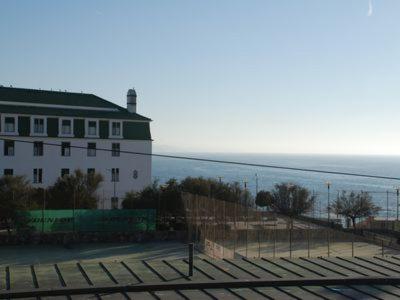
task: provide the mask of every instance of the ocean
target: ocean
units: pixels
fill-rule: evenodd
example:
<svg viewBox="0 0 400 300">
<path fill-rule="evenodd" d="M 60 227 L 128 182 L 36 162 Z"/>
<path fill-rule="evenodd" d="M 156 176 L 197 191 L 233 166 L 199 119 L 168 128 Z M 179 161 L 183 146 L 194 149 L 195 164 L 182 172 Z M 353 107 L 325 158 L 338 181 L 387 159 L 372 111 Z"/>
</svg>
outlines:
<svg viewBox="0 0 400 300">
<path fill-rule="evenodd" d="M 171 178 L 180 180 L 188 176 L 199 176 L 217 178 L 221 177 L 224 182 L 232 182 L 237 181 L 243 184 L 246 180 L 248 189 L 255 195 L 256 191 L 256 176 L 258 180 L 258 189 L 270 190 L 276 183 L 287 182 L 298 184 L 308 188 L 317 195 L 317 202 L 316 206 L 317 212 L 321 215 L 325 214 L 328 195 L 326 182 L 331 182 L 330 198 L 335 199 L 338 192 L 343 190 L 352 191 L 369 191 L 375 203 L 382 208 L 380 215 L 391 218 L 396 216 L 397 197 L 395 188 L 400 187 L 400 181 L 393 180 L 377 179 L 296 171 L 213 163 L 165 158 L 153 157 L 152 175 L 154 180 L 158 180 L 161 184 Z M 281 166 L 366 174 L 394 177 L 400 177 L 400 156 L 358 156 L 336 155 L 306 155 L 272 154 L 237 154 L 175 153 L 172 155 L 181 155 L 204 158 Z"/>
</svg>

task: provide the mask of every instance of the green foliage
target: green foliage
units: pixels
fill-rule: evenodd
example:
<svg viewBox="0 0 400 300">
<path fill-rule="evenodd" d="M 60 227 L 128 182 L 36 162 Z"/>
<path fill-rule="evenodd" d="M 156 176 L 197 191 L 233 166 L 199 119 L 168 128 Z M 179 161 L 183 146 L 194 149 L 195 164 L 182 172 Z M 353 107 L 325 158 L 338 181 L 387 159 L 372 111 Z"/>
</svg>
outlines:
<svg viewBox="0 0 400 300">
<path fill-rule="evenodd" d="M 97 208 L 97 198 L 95 193 L 103 179 L 102 175 L 97 173 L 93 174 L 85 174 L 80 170 L 75 170 L 73 174 L 58 178 L 58 179 L 53 186 L 49 187 L 48 192 L 48 198 L 46 202 L 46 208 L 53 209 L 71 209 L 75 208 L 88 209 L 93 209 Z"/>
<path fill-rule="evenodd" d="M 376 215 L 380 211 L 380 207 L 377 206 L 373 203 L 372 198 L 368 192 L 363 192 L 357 193 L 353 192 L 347 193 L 344 190 L 338 197 L 334 203 L 333 203 L 332 207 L 336 214 L 341 215 L 352 220 L 353 227 L 355 228 L 355 223 L 357 218 L 367 217 Z"/>
<path fill-rule="evenodd" d="M 315 200 L 314 196 L 310 194 L 309 190 L 305 188 L 295 184 L 287 183 L 282 183 L 280 184 L 276 184 L 274 188 L 271 192 L 271 203 L 270 205 L 272 209 L 279 213 L 290 216 L 297 216 L 307 212 L 312 208 Z"/>
<path fill-rule="evenodd" d="M 0 178 L 0 217 L 4 219 L 10 218 L 14 217 L 17 210 L 26 210 L 28 207 L 29 200 L 32 190 L 30 186 L 29 181 L 23 176 L 4 176 Z"/>
<path fill-rule="evenodd" d="M 211 196 L 216 199 L 226 201 L 248 203 L 252 200 L 251 195 L 248 190 L 242 189 L 239 183 L 236 182 L 231 184 L 218 181 L 210 178 L 196 177 L 188 177 L 179 182 L 175 179 L 171 179 L 161 186 L 156 182 L 139 192 L 127 192 L 121 205 L 125 209 L 129 209 L 150 208 L 157 209 L 164 214 L 175 216 L 184 216 L 184 207 L 181 195 L 182 192 L 188 192 L 194 194 L 205 196 Z"/>
<path fill-rule="evenodd" d="M 178 183 L 176 179 L 170 179 L 170 180 L 166 182 L 166 184 L 162 186 L 161 190 L 160 199 L 162 204 L 166 207 L 168 212 L 175 216 L 183 216 L 184 214 L 184 207 L 181 194 L 181 187 L 179 183 Z"/>
<path fill-rule="evenodd" d="M 248 203 L 252 201 L 251 195 L 249 191 L 242 188 L 238 182 L 228 183 L 222 182 L 212 178 L 195 177 L 186 177 L 180 184 L 181 189 L 182 191 L 204 196 L 210 196 L 219 200 L 231 202 L 239 202 L 244 204 Z"/>
<path fill-rule="evenodd" d="M 255 204 L 260 207 L 270 207 L 272 203 L 272 196 L 270 192 L 262 190 L 261 192 L 260 190 L 256 196 Z"/>
<path fill-rule="evenodd" d="M 157 181 L 156 180 L 153 184 L 145 188 L 139 192 L 131 191 L 126 193 L 124 198 L 122 202 L 122 208 L 127 209 L 155 209 L 159 200 L 159 196 L 160 192 Z"/>
</svg>

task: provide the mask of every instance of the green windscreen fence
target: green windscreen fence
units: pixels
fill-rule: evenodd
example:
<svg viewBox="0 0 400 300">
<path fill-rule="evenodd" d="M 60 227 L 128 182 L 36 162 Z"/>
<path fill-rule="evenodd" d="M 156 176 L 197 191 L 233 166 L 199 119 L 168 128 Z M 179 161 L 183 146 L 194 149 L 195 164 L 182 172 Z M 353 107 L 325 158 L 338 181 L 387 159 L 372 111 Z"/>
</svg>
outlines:
<svg viewBox="0 0 400 300">
<path fill-rule="evenodd" d="M 95 210 L 78 209 L 74 210 L 35 210 L 20 212 L 16 221 L 17 227 L 31 227 L 37 231 L 46 232 L 123 232 L 146 231 L 154 231 L 156 228 L 156 211 L 152 209 L 134 210 Z"/>
</svg>

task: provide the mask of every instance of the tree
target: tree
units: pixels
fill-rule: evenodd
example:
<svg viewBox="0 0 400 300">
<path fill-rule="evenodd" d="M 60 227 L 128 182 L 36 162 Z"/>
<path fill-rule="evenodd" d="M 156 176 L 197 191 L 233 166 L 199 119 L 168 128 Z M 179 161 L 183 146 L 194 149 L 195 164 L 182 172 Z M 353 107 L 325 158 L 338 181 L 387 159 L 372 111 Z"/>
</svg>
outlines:
<svg viewBox="0 0 400 300">
<path fill-rule="evenodd" d="M 295 184 L 287 183 L 282 183 L 280 184 L 276 184 L 274 188 L 271 192 L 271 202 L 270 206 L 277 212 L 291 217 L 300 215 L 309 211 L 313 206 L 315 200 L 315 196 L 311 195 L 308 189 Z"/>
<path fill-rule="evenodd" d="M 272 196 L 270 192 L 262 190 L 257 193 L 255 202 L 257 206 L 262 207 L 264 207 L 271 206 L 272 202 Z"/>
<path fill-rule="evenodd" d="M 166 211 L 174 216 L 184 216 L 184 206 L 181 193 L 181 187 L 179 183 L 178 183 L 176 179 L 169 179 L 161 189 L 161 205 Z"/>
<path fill-rule="evenodd" d="M 0 219 L 5 220 L 15 218 L 17 211 L 26 210 L 29 206 L 29 200 L 31 195 L 32 189 L 30 185 L 28 180 L 23 176 L 7 176 L 0 177 Z"/>
<path fill-rule="evenodd" d="M 132 209 L 136 208 L 137 203 L 139 203 L 141 194 L 139 193 L 141 192 L 130 191 L 128 192 L 126 192 L 122 202 L 122 208 L 125 209 Z"/>
<path fill-rule="evenodd" d="M 377 206 L 373 203 L 372 198 L 368 192 L 364 192 L 356 193 L 352 191 L 348 194 L 344 190 L 338 197 L 333 204 L 333 206 L 337 213 L 338 214 L 350 219 L 351 219 L 352 223 L 354 229 L 356 225 L 356 219 L 364 217 L 374 216 L 380 211 L 380 207 Z"/>
<path fill-rule="evenodd" d="M 145 187 L 142 191 L 138 192 L 132 191 L 126 193 L 124 198 L 122 202 L 122 207 L 125 209 L 157 209 L 157 204 L 159 200 L 160 195 L 160 191 L 157 180 L 155 181 L 149 186 Z"/>
<path fill-rule="evenodd" d="M 103 180 L 103 176 L 98 173 L 94 173 L 85 174 L 79 169 L 72 174 L 58 178 L 54 185 L 49 188 L 48 194 L 49 196 L 45 206 L 50 209 L 70 209 L 74 208 L 89 209 L 97 208 L 97 202 L 98 200 L 96 192 L 100 184 Z"/>
</svg>

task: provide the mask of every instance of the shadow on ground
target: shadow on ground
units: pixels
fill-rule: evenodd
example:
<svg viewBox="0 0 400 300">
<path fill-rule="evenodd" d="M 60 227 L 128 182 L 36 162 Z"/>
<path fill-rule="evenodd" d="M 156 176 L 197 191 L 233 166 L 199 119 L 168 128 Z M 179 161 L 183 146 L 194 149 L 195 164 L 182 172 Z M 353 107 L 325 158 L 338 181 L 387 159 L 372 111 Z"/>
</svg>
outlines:
<svg viewBox="0 0 400 300">
<path fill-rule="evenodd" d="M 147 243 L 123 243 L 113 244 L 109 243 L 87 244 L 75 244 L 72 248 L 68 249 L 62 246 L 56 245 L 35 245 L 3 246 L 0 247 L 0 265 L 17 265 L 40 264 L 47 264 L 78 261 L 88 261 L 92 260 L 111 261 L 117 261 L 129 259 L 141 260 L 160 259 L 173 259 L 187 256 L 187 245 L 177 242 L 149 242 Z"/>
</svg>

